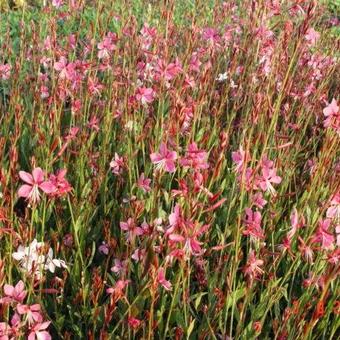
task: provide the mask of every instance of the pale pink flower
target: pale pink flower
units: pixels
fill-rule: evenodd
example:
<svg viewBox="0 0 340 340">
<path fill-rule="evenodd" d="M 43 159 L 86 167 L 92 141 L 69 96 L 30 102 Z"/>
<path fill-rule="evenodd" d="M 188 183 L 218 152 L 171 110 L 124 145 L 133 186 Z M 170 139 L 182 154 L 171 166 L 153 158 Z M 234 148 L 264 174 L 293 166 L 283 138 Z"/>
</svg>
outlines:
<svg viewBox="0 0 340 340">
<path fill-rule="evenodd" d="M 314 243 L 319 243 L 321 244 L 321 248 L 326 250 L 333 249 L 334 245 L 334 236 L 328 230 L 330 226 L 331 222 L 331 220 L 330 219 L 326 219 L 319 222 L 319 226 L 311 241 Z"/>
<path fill-rule="evenodd" d="M 326 213 L 326 217 L 331 219 L 335 219 L 335 220 L 340 222 L 340 193 L 336 193 L 332 198 L 329 206 Z"/>
<path fill-rule="evenodd" d="M 51 181 L 44 181 L 44 171 L 39 167 L 32 170 L 32 174 L 22 171 L 19 172 L 19 177 L 26 183 L 19 188 L 18 193 L 18 197 L 23 197 L 27 199 L 33 203 L 36 203 L 40 201 L 40 194 L 39 189 L 43 191 L 43 192 L 47 194 L 51 194 L 55 192 L 56 188 Z"/>
<path fill-rule="evenodd" d="M 6 296 L 6 297 L 0 299 L 0 303 L 4 303 L 17 302 L 22 303 L 25 298 L 27 294 L 27 293 L 24 288 L 24 284 L 22 280 L 21 280 L 14 286 L 13 286 L 6 284 L 4 286 L 4 292 Z"/>
<path fill-rule="evenodd" d="M 115 33 L 109 32 L 104 38 L 97 46 L 99 51 L 98 54 L 98 58 L 101 59 L 105 59 L 109 57 L 110 57 L 112 50 L 113 52 L 116 48 L 116 47 L 115 43 L 118 41 L 117 36 Z"/>
<path fill-rule="evenodd" d="M 167 147 L 165 143 L 161 143 L 160 148 L 160 152 L 158 153 L 152 153 L 150 156 L 152 163 L 157 165 L 157 168 L 161 168 L 170 173 L 172 173 L 176 171 L 175 161 L 177 158 L 177 153 L 174 151 L 170 151 Z"/>
<path fill-rule="evenodd" d="M 122 261 L 116 258 L 115 260 L 114 258 L 114 266 L 111 267 L 111 271 L 115 273 L 116 274 L 120 274 L 126 270 L 127 268 L 127 262 L 126 260 L 122 260 Z"/>
<path fill-rule="evenodd" d="M 36 340 L 34 339 L 41 340 L 51 340 L 52 338 L 50 334 L 46 330 L 50 324 L 50 321 L 45 321 L 47 322 L 40 323 L 36 323 L 30 330 L 29 337 L 28 335 L 28 340 Z"/>
<path fill-rule="evenodd" d="M 43 319 L 40 310 L 41 312 L 41 307 L 39 304 L 29 305 L 18 304 L 16 308 L 17 311 L 19 315 L 21 315 L 25 314 L 30 325 L 36 322 L 42 322 Z"/>
<path fill-rule="evenodd" d="M 150 191 L 151 190 L 150 183 L 151 183 L 151 179 L 145 177 L 144 173 L 142 173 L 139 178 L 137 184 L 137 186 L 145 192 L 145 193 Z"/>
<path fill-rule="evenodd" d="M 333 98 L 331 103 L 325 108 L 323 109 L 323 113 L 326 118 L 324 121 L 324 127 L 328 127 L 333 128 L 339 133 L 340 133 L 340 117 L 339 106 L 337 105 L 337 101 Z"/>
<path fill-rule="evenodd" d="M 172 285 L 169 281 L 165 279 L 165 272 L 164 268 L 159 268 L 157 276 L 157 280 L 158 284 L 162 285 L 165 290 L 170 291 L 172 290 Z"/>
<path fill-rule="evenodd" d="M 142 228 L 138 227 L 132 218 L 130 218 L 126 221 L 128 222 L 120 222 L 120 227 L 122 230 L 127 232 L 126 236 L 129 241 L 131 241 L 137 236 L 143 235 L 144 232 Z"/>
<path fill-rule="evenodd" d="M 209 165 L 207 161 L 208 157 L 208 153 L 203 150 L 199 150 L 196 143 L 194 142 L 190 144 L 189 144 L 185 157 L 180 160 L 180 164 L 184 167 L 187 167 L 198 170 L 205 169 L 209 168 Z"/>
<path fill-rule="evenodd" d="M 308 42 L 310 46 L 315 45 L 318 40 L 320 37 L 320 33 L 313 29 L 314 28 L 309 28 L 305 36 L 306 41 Z"/>
<path fill-rule="evenodd" d="M 58 9 L 62 6 L 63 6 L 63 0 L 52 0 L 52 6 L 53 6 Z"/>
<path fill-rule="evenodd" d="M 277 176 L 275 168 L 271 168 L 264 166 L 262 169 L 261 175 L 257 177 L 257 181 L 256 184 L 264 191 L 268 191 L 273 195 L 277 194 L 275 190 L 271 183 L 277 184 L 281 183 L 281 177 Z"/>
<path fill-rule="evenodd" d="M 12 68 L 10 64 L 0 64 L 0 79 L 4 80 L 8 80 L 11 74 L 11 68 Z"/>
<path fill-rule="evenodd" d="M 124 165 L 124 158 L 119 156 L 116 152 L 114 158 L 110 163 L 110 167 L 113 174 L 118 175 L 122 174 Z"/>
<path fill-rule="evenodd" d="M 232 159 L 233 161 L 236 165 L 235 171 L 239 173 L 242 173 L 244 168 L 246 166 L 250 156 L 249 153 L 244 151 L 242 146 L 240 146 L 238 151 L 232 152 Z"/>
<path fill-rule="evenodd" d="M 263 196 L 262 192 L 256 192 L 252 197 L 252 204 L 259 208 L 259 209 L 263 209 L 267 202 L 263 197 Z"/>
<path fill-rule="evenodd" d="M 153 89 L 152 88 L 140 87 L 137 89 L 136 95 L 135 95 L 137 100 L 141 102 L 144 106 L 153 102 L 155 98 L 155 93 Z"/>
</svg>

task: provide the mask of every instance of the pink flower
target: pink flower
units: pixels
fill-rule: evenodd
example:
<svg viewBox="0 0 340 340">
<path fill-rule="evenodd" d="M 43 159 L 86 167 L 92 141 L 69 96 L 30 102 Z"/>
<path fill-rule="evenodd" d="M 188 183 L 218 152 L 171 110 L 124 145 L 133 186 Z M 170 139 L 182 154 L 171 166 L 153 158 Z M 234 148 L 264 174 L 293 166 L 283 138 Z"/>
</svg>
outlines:
<svg viewBox="0 0 340 340">
<path fill-rule="evenodd" d="M 27 294 L 27 293 L 24 289 L 24 285 L 23 281 L 20 280 L 14 287 L 10 285 L 6 284 L 4 286 L 4 292 L 6 296 L 5 298 L 0 299 L 0 303 L 4 303 L 17 302 L 22 303 L 25 298 Z"/>
<path fill-rule="evenodd" d="M 49 180 L 55 188 L 55 191 L 50 194 L 53 196 L 62 197 L 72 190 L 71 186 L 65 177 L 68 170 L 64 169 L 59 169 L 56 174 L 52 174 L 49 176 Z"/>
<path fill-rule="evenodd" d="M 148 104 L 153 102 L 155 97 L 155 93 L 153 89 L 152 88 L 140 87 L 138 89 L 137 87 L 136 99 L 141 102 L 144 106 Z"/>
<path fill-rule="evenodd" d="M 264 272 L 262 268 L 259 268 L 264 265 L 264 261 L 256 259 L 255 253 L 252 249 L 249 254 L 248 260 L 247 263 L 243 269 L 243 271 L 246 277 L 251 281 L 252 281 L 262 275 Z"/>
<path fill-rule="evenodd" d="M 333 128 L 339 133 L 340 133 L 340 120 L 339 105 L 338 107 L 337 102 L 333 97 L 332 101 L 327 107 L 323 109 L 323 113 L 326 118 L 324 121 L 324 127 L 328 127 Z"/>
<path fill-rule="evenodd" d="M 40 194 L 39 189 L 43 191 L 44 193 L 49 194 L 55 192 L 56 188 L 51 181 L 44 181 L 44 173 L 40 167 L 37 168 L 33 169 L 32 174 L 22 171 L 19 172 L 19 177 L 26 183 L 19 188 L 18 192 L 18 196 L 26 198 L 32 202 L 32 203 L 36 203 L 40 201 Z"/>
<path fill-rule="evenodd" d="M 101 254 L 108 255 L 109 253 L 110 248 L 108 244 L 104 241 L 103 241 L 101 245 L 100 245 L 98 249 Z"/>
<path fill-rule="evenodd" d="M 258 192 L 252 196 L 252 204 L 259 208 L 259 209 L 263 209 L 267 202 L 263 197 L 263 196 L 262 192 Z"/>
<path fill-rule="evenodd" d="M 189 143 L 188 149 L 184 158 L 180 160 L 180 164 L 184 167 L 187 167 L 198 170 L 201 169 L 205 169 L 209 168 L 209 165 L 207 161 L 208 155 L 208 153 L 203 150 L 199 150 L 196 143 L 194 142 L 190 144 Z"/>
<path fill-rule="evenodd" d="M 242 173 L 244 168 L 249 160 L 249 153 L 248 153 L 244 151 L 242 146 L 240 146 L 239 150 L 234 152 L 232 152 L 232 159 L 233 161 L 236 165 L 235 171 L 239 173 Z"/>
<path fill-rule="evenodd" d="M 157 280 L 158 284 L 162 285 L 165 290 L 170 291 L 172 290 L 172 284 L 168 281 L 165 278 L 165 272 L 164 268 L 159 268 L 157 276 Z"/>
<path fill-rule="evenodd" d="M 19 315 L 20 314 L 21 315 L 26 314 L 29 323 L 32 324 L 35 322 L 42 322 L 42 316 L 40 312 L 41 308 L 41 307 L 39 304 L 29 305 L 18 304 L 16 308 Z"/>
<path fill-rule="evenodd" d="M 113 287 L 108 288 L 106 291 L 108 294 L 112 294 L 118 297 L 119 297 L 123 296 L 124 292 L 124 290 L 128 285 L 130 282 L 130 280 L 118 280 Z"/>
<path fill-rule="evenodd" d="M 274 168 L 270 168 L 266 166 L 262 166 L 262 173 L 261 175 L 257 177 L 257 185 L 264 191 L 268 191 L 273 195 L 277 194 L 272 184 L 273 183 L 277 184 L 281 183 L 281 177 L 277 176 L 276 173 L 276 169 Z"/>
<path fill-rule="evenodd" d="M 124 160 L 122 156 L 121 158 L 116 152 L 114 158 L 110 163 L 110 165 L 112 173 L 116 175 L 120 175 L 123 171 L 124 164 Z"/>
<path fill-rule="evenodd" d="M 257 211 L 253 211 L 249 208 L 244 209 L 246 213 L 246 217 L 244 220 L 245 226 L 246 224 L 246 228 L 243 232 L 243 235 L 248 235 L 255 238 L 260 239 L 265 239 L 264 231 L 261 227 L 261 222 L 262 218 L 261 213 Z"/>
<path fill-rule="evenodd" d="M 11 72 L 11 68 L 12 68 L 10 64 L 0 64 L 0 79 L 4 80 L 8 80 L 10 76 Z"/>
<path fill-rule="evenodd" d="M 127 236 L 126 234 L 128 240 L 131 241 L 137 236 L 143 235 L 144 232 L 143 229 L 137 226 L 132 218 L 130 218 L 126 221 L 128 222 L 120 222 L 120 227 L 122 230 L 127 232 Z"/>
<path fill-rule="evenodd" d="M 331 220 L 330 219 L 326 219 L 319 222 L 319 226 L 311 241 L 314 243 L 319 243 L 321 244 L 321 248 L 326 250 L 333 249 L 334 245 L 334 236 L 328 230 L 330 226 L 331 222 Z"/>
<path fill-rule="evenodd" d="M 320 37 L 320 33 L 316 31 L 312 28 L 309 28 L 305 36 L 306 41 L 308 42 L 310 46 L 315 45 L 317 41 Z"/>
<path fill-rule="evenodd" d="M 68 77 L 68 68 L 67 70 L 68 62 L 67 60 L 63 55 L 59 60 L 58 62 L 55 62 L 54 67 L 55 70 L 59 72 L 59 78 L 62 79 L 67 79 Z"/>
<path fill-rule="evenodd" d="M 116 48 L 115 42 L 116 44 L 117 40 L 117 36 L 115 33 L 109 32 L 104 38 L 97 46 L 99 51 L 98 54 L 98 58 L 101 59 L 105 59 L 109 57 L 110 57 L 111 52 L 115 50 Z"/>
<path fill-rule="evenodd" d="M 137 184 L 137 186 L 145 192 L 145 193 L 150 191 L 151 190 L 150 183 L 151 183 L 151 179 L 145 177 L 144 173 L 142 173 L 139 178 Z"/>
<path fill-rule="evenodd" d="M 177 158 L 177 153 L 174 151 L 170 151 L 167 147 L 165 143 L 161 143 L 160 148 L 160 153 L 152 153 L 150 156 L 152 163 L 157 165 L 157 168 L 164 168 L 167 172 L 171 173 L 175 172 L 176 168 L 175 165 L 175 161 Z"/>
<path fill-rule="evenodd" d="M 29 337 L 28 335 L 28 340 L 36 340 L 34 339 L 41 340 L 50 340 L 52 339 L 50 334 L 46 330 L 50 323 L 50 321 L 46 321 L 48 322 L 38 323 L 36 323 L 30 330 Z"/>
<path fill-rule="evenodd" d="M 340 193 L 337 193 L 332 197 L 329 208 L 327 209 L 326 216 L 327 218 L 334 219 L 340 221 Z"/>
<path fill-rule="evenodd" d="M 127 269 L 127 261 L 125 260 L 122 261 L 118 259 L 114 259 L 114 265 L 115 266 L 111 267 L 111 271 L 115 273 L 115 274 L 119 274 L 123 272 Z"/>
<path fill-rule="evenodd" d="M 52 0 L 52 6 L 53 6 L 58 9 L 63 5 L 63 0 Z"/>
</svg>

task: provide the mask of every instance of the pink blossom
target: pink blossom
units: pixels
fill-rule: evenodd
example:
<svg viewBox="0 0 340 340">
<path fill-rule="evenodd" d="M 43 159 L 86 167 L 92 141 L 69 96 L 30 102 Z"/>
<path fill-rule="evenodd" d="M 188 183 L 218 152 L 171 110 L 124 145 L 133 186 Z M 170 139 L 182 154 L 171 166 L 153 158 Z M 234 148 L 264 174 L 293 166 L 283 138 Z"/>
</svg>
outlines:
<svg viewBox="0 0 340 340">
<path fill-rule="evenodd" d="M 18 196 L 26 198 L 32 202 L 32 203 L 36 203 L 40 201 L 40 194 L 39 189 L 43 191 L 43 192 L 47 194 L 51 194 L 55 192 L 56 188 L 52 182 L 44 180 L 44 171 L 39 167 L 32 170 L 32 174 L 22 171 L 19 172 L 19 177 L 26 183 L 19 188 L 18 192 Z"/>
<path fill-rule="evenodd" d="M 327 218 L 338 220 L 340 221 L 340 193 L 336 193 L 332 198 L 330 204 L 330 205 L 327 210 L 326 215 Z"/>
<path fill-rule="evenodd" d="M 11 65 L 6 63 L 7 64 L 0 64 L 0 79 L 4 80 L 8 80 L 11 74 L 11 67 L 12 69 Z"/>
<path fill-rule="evenodd" d="M 6 296 L 5 298 L 0 299 L 0 303 L 4 303 L 17 302 L 22 303 L 25 298 L 27 294 L 27 293 L 24 289 L 24 285 L 23 281 L 20 280 L 15 286 L 13 286 L 6 284 L 4 286 L 4 292 Z"/>
<path fill-rule="evenodd" d="M 101 254 L 107 255 L 109 254 L 109 250 L 110 250 L 109 246 L 104 240 L 101 245 L 100 245 L 98 249 Z"/>
<path fill-rule="evenodd" d="M 41 340 L 51 340 L 52 338 L 50 334 L 46 330 L 50 323 L 50 321 L 46 321 L 48 322 L 38 323 L 36 323 L 30 330 L 29 337 L 28 335 L 28 340 L 36 340 L 34 339 Z"/>
<path fill-rule="evenodd" d="M 263 260 L 256 259 L 255 251 L 251 250 L 246 264 L 244 268 L 243 267 L 243 271 L 246 277 L 248 277 L 250 281 L 252 281 L 260 276 L 264 273 L 263 269 L 259 267 L 263 266 L 264 262 Z"/>
<path fill-rule="evenodd" d="M 249 208 L 245 208 L 246 216 L 244 222 L 247 228 L 243 231 L 243 235 L 245 235 L 260 239 L 265 239 L 264 231 L 261 227 L 261 222 L 262 218 L 261 213 L 257 211 L 253 211 Z"/>
<path fill-rule="evenodd" d="M 259 208 L 259 209 L 263 209 L 267 202 L 263 197 L 263 196 L 262 192 L 256 192 L 252 197 L 252 204 Z"/>
<path fill-rule="evenodd" d="M 39 304 L 29 305 L 18 304 L 16 308 L 17 312 L 21 315 L 26 314 L 29 323 L 32 324 L 35 322 L 42 322 L 43 319 L 41 313 L 40 314 L 41 308 L 41 307 Z"/>
<path fill-rule="evenodd" d="M 98 58 L 101 59 L 105 59 L 109 57 L 110 57 L 112 50 L 113 52 L 116 48 L 116 47 L 115 43 L 118 41 L 117 36 L 115 33 L 109 32 L 104 38 L 97 46 L 99 51 L 98 54 Z"/>
<path fill-rule="evenodd" d="M 275 168 L 271 168 L 264 166 L 263 168 L 262 166 L 262 171 L 261 175 L 257 177 L 257 181 L 256 184 L 264 191 L 268 191 L 273 195 L 277 194 L 275 190 L 271 183 L 277 184 L 281 183 L 282 178 L 276 175 L 276 170 Z"/>
<path fill-rule="evenodd" d="M 123 272 L 127 269 L 127 261 L 125 260 L 114 259 L 114 266 L 111 267 L 111 271 L 115 273 L 115 274 L 119 274 Z"/>
<path fill-rule="evenodd" d="M 141 320 L 138 319 L 133 317 L 129 317 L 128 320 L 128 322 L 129 326 L 133 328 L 133 329 L 137 329 L 141 324 Z"/>
<path fill-rule="evenodd" d="M 160 148 L 160 152 L 158 153 L 152 153 L 150 156 L 152 163 L 157 165 L 157 168 L 161 168 L 170 173 L 172 173 L 176 171 L 175 161 L 177 158 L 177 153 L 174 151 L 170 151 L 167 147 L 165 143 L 161 143 Z"/>
<path fill-rule="evenodd" d="M 249 153 L 244 151 L 242 146 L 240 146 L 238 151 L 232 152 L 232 159 L 233 161 L 236 165 L 235 171 L 239 173 L 242 173 L 244 168 L 249 160 Z"/>
<path fill-rule="evenodd" d="M 151 189 L 150 185 L 151 181 L 151 179 L 145 177 L 144 173 L 142 173 L 139 178 L 137 184 L 137 186 L 145 192 L 149 192 Z"/>
<path fill-rule="evenodd" d="M 49 180 L 55 188 L 55 191 L 50 195 L 60 197 L 64 196 L 73 189 L 65 177 L 68 170 L 64 169 L 59 169 L 56 174 L 52 174 L 49 176 Z"/>
<path fill-rule="evenodd" d="M 324 127 L 328 127 L 333 128 L 339 133 L 340 133 L 340 119 L 339 106 L 337 105 L 337 101 L 333 98 L 331 103 L 325 108 L 323 109 L 323 113 L 326 118 L 324 121 Z"/>
<path fill-rule="evenodd" d="M 316 31 L 312 28 L 309 28 L 305 36 L 306 41 L 308 42 L 310 46 L 315 45 L 317 41 L 320 37 L 320 33 Z"/>
<path fill-rule="evenodd" d="M 124 164 L 124 160 L 122 156 L 121 158 L 116 152 L 114 158 L 110 163 L 110 166 L 112 173 L 116 175 L 120 175 L 123 171 Z"/>
<path fill-rule="evenodd" d="M 113 294 L 116 296 L 122 296 L 124 292 L 124 290 L 128 285 L 130 282 L 130 280 L 118 280 L 113 287 L 108 288 L 106 291 L 109 294 Z"/>
<path fill-rule="evenodd" d="M 127 232 L 126 236 L 129 241 L 131 241 L 137 236 L 143 235 L 143 229 L 137 226 L 132 218 L 130 218 L 126 221 L 128 222 L 120 222 L 120 227 L 122 230 Z"/>
<path fill-rule="evenodd" d="M 146 106 L 146 105 L 151 103 L 154 101 L 155 97 L 155 93 L 153 89 L 152 88 L 140 87 L 138 89 L 137 87 L 136 98 L 136 99 L 142 103 L 142 105 Z"/>
<path fill-rule="evenodd" d="M 209 165 L 207 161 L 208 155 L 208 153 L 203 150 L 199 150 L 196 143 L 194 142 L 190 144 L 189 144 L 185 157 L 180 160 L 180 164 L 184 167 L 188 167 L 196 170 L 205 169 L 209 168 Z"/>
<path fill-rule="evenodd" d="M 330 219 L 326 219 L 319 222 L 319 226 L 311 241 L 314 243 L 319 243 L 321 244 L 321 248 L 326 250 L 331 249 L 333 249 L 334 245 L 334 236 L 328 230 L 330 226 L 331 222 L 331 220 Z"/>
<path fill-rule="evenodd" d="M 63 5 L 63 0 L 52 0 L 52 6 L 53 6 L 58 9 Z"/>
<path fill-rule="evenodd" d="M 157 276 L 157 280 L 158 284 L 162 285 L 165 290 L 170 291 L 172 290 L 172 284 L 168 281 L 165 278 L 165 272 L 164 268 L 159 268 Z"/>
</svg>

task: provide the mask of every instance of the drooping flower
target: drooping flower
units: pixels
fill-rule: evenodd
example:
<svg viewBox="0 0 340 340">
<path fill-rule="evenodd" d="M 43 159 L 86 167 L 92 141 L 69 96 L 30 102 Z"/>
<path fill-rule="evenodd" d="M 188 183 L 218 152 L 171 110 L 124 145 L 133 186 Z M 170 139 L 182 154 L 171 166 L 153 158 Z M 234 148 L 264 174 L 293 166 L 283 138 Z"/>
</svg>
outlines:
<svg viewBox="0 0 340 340">
<path fill-rule="evenodd" d="M 39 167 L 32 170 L 32 174 L 22 171 L 19 172 L 19 177 L 26 183 L 19 188 L 18 193 L 18 197 L 23 197 L 27 199 L 33 203 L 38 203 L 40 200 L 40 194 L 39 189 L 48 194 L 55 192 L 56 188 L 51 181 L 46 181 L 44 178 L 44 171 Z"/>
<path fill-rule="evenodd" d="M 160 152 L 158 153 L 152 153 L 150 156 L 152 163 L 157 165 L 157 168 L 161 168 L 170 173 L 172 173 L 176 171 L 175 161 L 177 158 L 177 153 L 174 151 L 170 151 L 167 147 L 165 143 L 161 143 L 160 148 Z"/>
</svg>

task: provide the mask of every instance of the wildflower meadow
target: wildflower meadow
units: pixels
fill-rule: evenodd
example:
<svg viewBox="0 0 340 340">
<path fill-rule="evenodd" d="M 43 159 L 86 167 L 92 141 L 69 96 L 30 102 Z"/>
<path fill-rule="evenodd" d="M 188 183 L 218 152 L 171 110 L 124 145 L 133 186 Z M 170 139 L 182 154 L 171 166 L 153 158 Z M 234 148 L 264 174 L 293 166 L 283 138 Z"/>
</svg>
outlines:
<svg viewBox="0 0 340 340">
<path fill-rule="evenodd" d="M 0 340 L 99 339 L 215 339 L 219 340 L 254 339 L 296 340 L 303 339 L 330 340 L 340 338 L 340 1 L 292 0 L 186 0 L 62 0 L 28 1 L 0 1 Z"/>
</svg>

